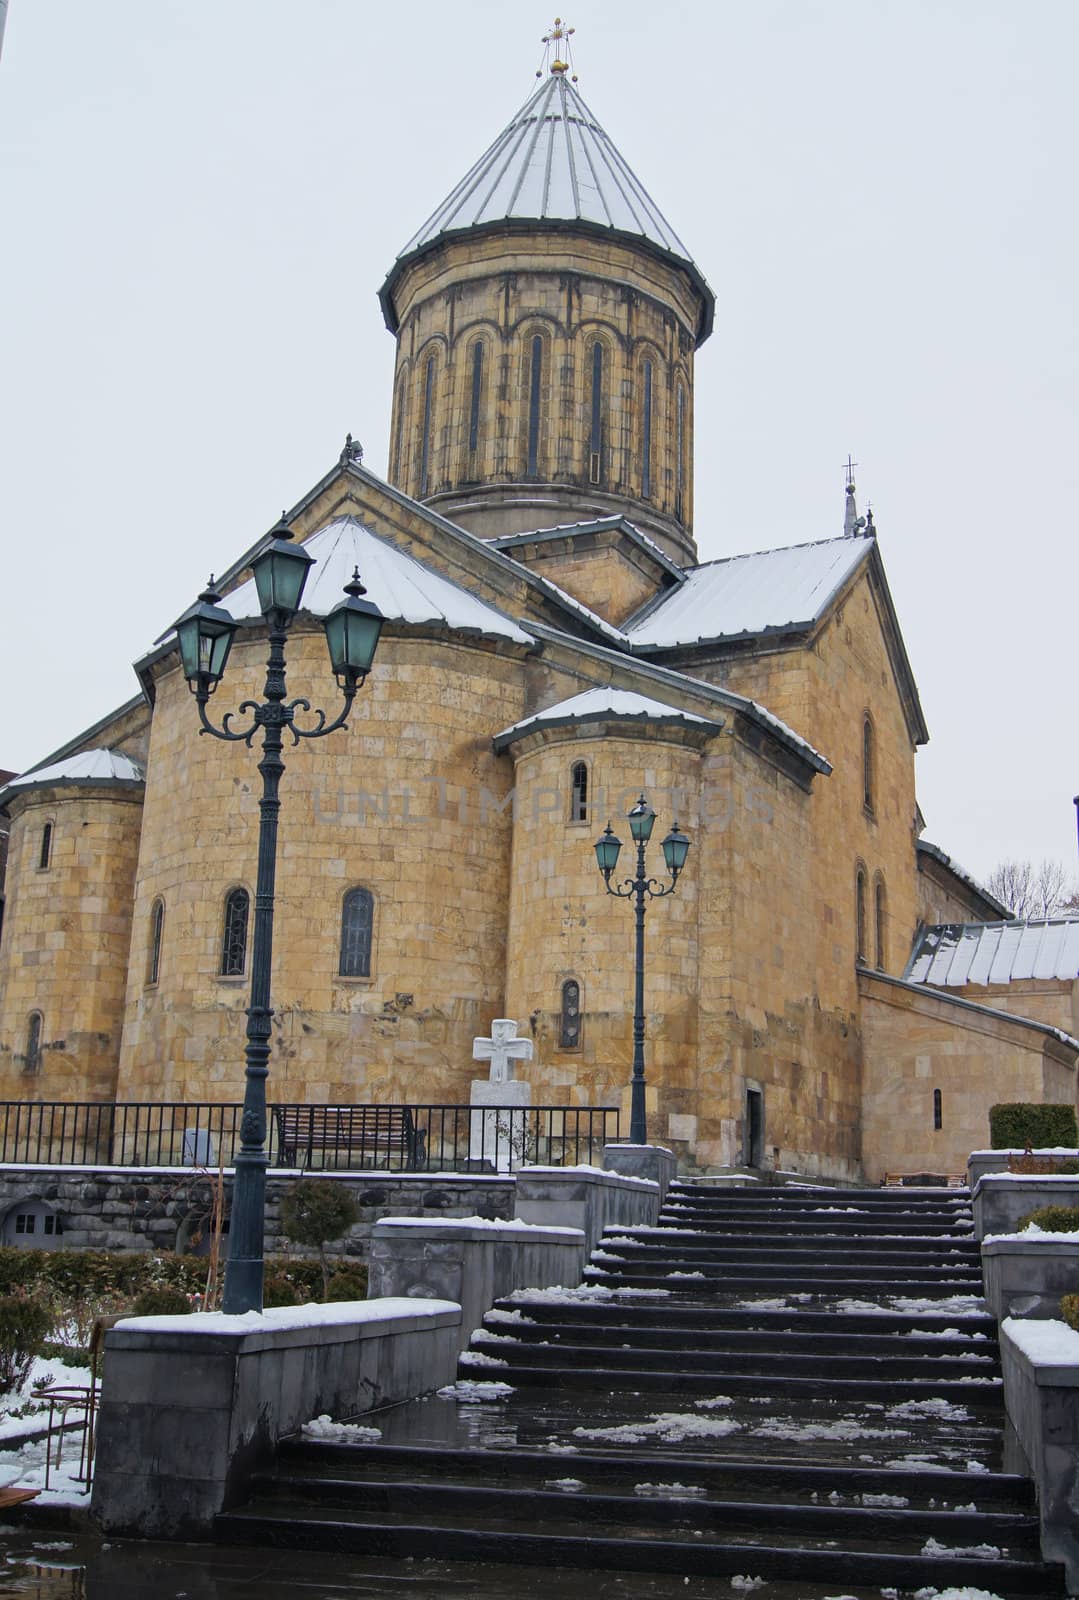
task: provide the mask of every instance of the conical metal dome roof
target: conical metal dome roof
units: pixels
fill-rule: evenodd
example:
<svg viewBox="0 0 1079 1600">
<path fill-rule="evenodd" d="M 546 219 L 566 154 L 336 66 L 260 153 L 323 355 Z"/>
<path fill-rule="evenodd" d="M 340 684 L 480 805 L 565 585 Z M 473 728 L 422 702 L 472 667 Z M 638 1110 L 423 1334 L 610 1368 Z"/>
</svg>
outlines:
<svg viewBox="0 0 1079 1600">
<path fill-rule="evenodd" d="M 405 245 L 380 294 L 389 327 L 396 329 L 391 296 L 401 266 L 444 237 L 470 230 L 516 223 L 577 227 L 622 234 L 676 260 L 688 270 L 705 303 L 699 337 L 704 339 L 711 328 L 715 298 L 686 248 L 563 71 L 555 68 L 471 169 Z"/>
</svg>

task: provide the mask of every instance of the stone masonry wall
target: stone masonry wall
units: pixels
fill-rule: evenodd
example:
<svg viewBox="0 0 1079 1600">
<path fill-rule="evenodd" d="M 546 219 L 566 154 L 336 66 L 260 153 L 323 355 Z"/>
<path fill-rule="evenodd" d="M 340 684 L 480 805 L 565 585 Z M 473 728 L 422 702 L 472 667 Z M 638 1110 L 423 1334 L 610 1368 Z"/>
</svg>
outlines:
<svg viewBox="0 0 1079 1600">
<path fill-rule="evenodd" d="M 203 1174 L 183 1169 L 0 1166 L 0 1221 L 14 1208 L 32 1199 L 52 1205 L 62 1219 L 61 1247 L 76 1249 L 141 1250 L 169 1251 L 188 1247 L 193 1233 L 204 1229 L 210 1206 L 210 1184 Z M 366 1259 L 373 1224 L 383 1216 L 512 1218 L 514 1206 L 514 1179 L 365 1173 L 333 1176 L 356 1196 L 362 1217 L 346 1238 L 328 1247 L 329 1253 Z M 269 1254 L 311 1254 L 300 1247 L 288 1245 L 279 1229 L 280 1198 L 301 1175 L 274 1170 L 267 1179 L 266 1249 Z"/>
</svg>

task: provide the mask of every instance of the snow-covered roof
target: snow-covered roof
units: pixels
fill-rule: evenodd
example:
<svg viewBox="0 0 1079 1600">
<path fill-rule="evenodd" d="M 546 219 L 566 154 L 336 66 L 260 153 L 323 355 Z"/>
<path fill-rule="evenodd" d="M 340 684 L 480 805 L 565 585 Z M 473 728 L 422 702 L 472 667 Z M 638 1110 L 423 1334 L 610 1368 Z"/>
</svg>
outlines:
<svg viewBox="0 0 1079 1600">
<path fill-rule="evenodd" d="M 711 328 L 713 297 L 686 248 L 577 91 L 562 73 L 552 73 L 532 94 L 516 115 L 402 249 L 397 261 L 408 259 L 446 234 L 512 220 L 581 223 L 639 238 L 686 263 L 706 302 L 702 338 Z M 383 292 L 384 302 L 395 274 L 391 273 Z"/>
<path fill-rule="evenodd" d="M 977 894 L 981 899 L 999 912 L 1002 920 L 1009 921 L 1014 920 L 1012 910 L 1007 906 L 958 862 L 939 847 L 926 839 L 920 838 L 916 842 L 916 849 L 920 859 L 928 858 L 940 864 L 952 875 Z"/>
<path fill-rule="evenodd" d="M 725 558 L 690 569 L 685 582 L 653 602 L 624 628 L 629 641 L 634 647 L 667 648 L 803 628 L 813 625 L 862 561 L 875 541 L 861 538 L 841 538 Z"/>
<path fill-rule="evenodd" d="M 623 515 L 618 515 L 544 527 L 528 531 L 495 537 L 487 541 L 501 551 L 508 552 L 531 544 L 549 542 L 574 536 L 614 529 L 624 532 L 631 541 L 646 551 L 660 565 L 679 581 L 684 581 L 686 574 L 684 569 L 671 560 L 654 540 Z"/>
<path fill-rule="evenodd" d="M 440 623 L 454 630 L 502 637 L 524 645 L 532 642 L 530 635 L 501 612 L 384 539 L 353 516 L 343 516 L 305 540 L 303 548 L 317 563 L 310 571 L 303 596 L 303 612 L 322 617 L 342 600 L 344 587 L 357 567 L 369 599 L 376 604 L 388 620 L 416 624 Z M 237 620 L 261 615 L 253 578 L 226 595 L 222 603 Z"/>
<path fill-rule="evenodd" d="M 38 786 L 101 784 L 136 784 L 144 781 L 144 769 L 140 763 L 118 751 L 106 748 L 97 748 L 28 772 L 10 780 L 0 792 L 0 801 L 13 791 Z"/>
<path fill-rule="evenodd" d="M 991 985 L 1026 979 L 1075 979 L 1079 974 L 1079 916 L 998 923 L 930 925 L 919 934 L 906 974 L 910 980 L 936 987 L 958 987 L 968 984 Z"/>
<path fill-rule="evenodd" d="M 678 722 L 718 731 L 723 725 L 721 719 L 712 719 L 689 712 L 675 705 L 634 692 L 610 688 L 600 688 L 586 691 L 558 702 L 511 726 L 494 737 L 495 748 L 500 749 L 537 727 L 570 724 L 593 720 L 622 720 Z"/>
</svg>

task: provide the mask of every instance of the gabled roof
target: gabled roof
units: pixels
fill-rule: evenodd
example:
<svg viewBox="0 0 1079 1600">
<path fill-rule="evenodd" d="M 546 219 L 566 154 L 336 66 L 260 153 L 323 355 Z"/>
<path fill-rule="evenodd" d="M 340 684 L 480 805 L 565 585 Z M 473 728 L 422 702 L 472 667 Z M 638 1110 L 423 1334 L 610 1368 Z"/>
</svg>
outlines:
<svg viewBox="0 0 1079 1600">
<path fill-rule="evenodd" d="M 668 557 L 658 544 L 623 515 L 618 514 L 575 523 L 555 525 L 528 531 L 494 537 L 485 542 L 505 553 L 539 543 L 547 543 L 611 531 L 619 532 L 646 554 L 666 573 L 677 582 L 685 582 L 687 571 Z"/>
<path fill-rule="evenodd" d="M 732 639 L 804 630 L 813 626 L 868 553 L 872 540 L 838 538 L 830 540 L 723 558 L 688 570 L 685 583 L 652 601 L 624 627 L 630 645 L 643 648 L 675 648 Z"/>
<path fill-rule="evenodd" d="M 415 624 L 442 624 L 451 629 L 475 634 L 499 636 L 525 645 L 532 643 L 531 636 L 501 612 L 389 542 L 350 514 L 332 522 L 306 540 L 302 548 L 317 561 L 308 577 L 303 598 L 303 612 L 323 617 L 341 601 L 344 587 L 357 567 L 368 594 L 387 620 Z M 224 603 L 237 620 L 261 616 L 254 578 L 229 593 Z"/>
<path fill-rule="evenodd" d="M 401 266 L 447 236 L 470 230 L 522 222 L 554 226 L 575 224 L 590 231 L 613 232 L 636 240 L 685 267 L 705 303 L 698 338 L 703 340 L 711 330 L 715 298 L 688 251 L 565 74 L 553 71 L 403 248 L 380 293 L 387 324 L 396 332 L 392 293 Z"/>
<path fill-rule="evenodd" d="M 956 879 L 970 894 L 983 902 L 986 907 L 998 913 L 1001 920 L 1008 922 L 1015 920 L 1012 911 L 954 859 L 938 846 L 923 838 L 915 840 L 919 870 L 925 871 L 924 864 L 926 860 L 934 861 L 949 875 Z M 976 912 L 980 908 L 973 904 L 967 908 Z"/>
<path fill-rule="evenodd" d="M 934 987 L 959 987 L 968 984 L 1003 984 L 1022 979 L 1074 979 L 1079 976 L 1079 916 L 999 923 L 934 925 L 921 930 L 904 977 Z"/>
<path fill-rule="evenodd" d="M 32 788 L 74 785 L 138 785 L 144 781 L 144 769 L 140 763 L 118 751 L 100 747 L 25 773 L 9 781 L 0 792 L 0 805 L 13 798 L 15 794 Z"/>
<path fill-rule="evenodd" d="M 622 720 L 675 723 L 719 731 L 723 725 L 723 718 L 710 719 L 687 711 L 675 705 L 634 692 L 605 687 L 585 691 L 556 703 L 518 722 L 495 736 L 494 743 L 496 750 L 501 750 L 534 729 L 544 726 L 567 726 L 591 720 Z"/>
</svg>

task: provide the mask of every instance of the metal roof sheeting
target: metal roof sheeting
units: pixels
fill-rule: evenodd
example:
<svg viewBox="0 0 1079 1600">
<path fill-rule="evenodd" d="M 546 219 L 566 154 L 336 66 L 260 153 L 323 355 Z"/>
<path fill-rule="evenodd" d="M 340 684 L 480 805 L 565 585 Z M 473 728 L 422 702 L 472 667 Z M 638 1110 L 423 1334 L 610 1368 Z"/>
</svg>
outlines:
<svg viewBox="0 0 1079 1600">
<path fill-rule="evenodd" d="M 689 253 L 571 83 L 561 74 L 552 74 L 530 97 L 517 115 L 400 252 L 405 257 L 435 240 L 442 233 L 510 219 L 583 221 L 639 236 L 690 262 Z"/>
<path fill-rule="evenodd" d="M 1079 974 L 1079 917 L 1054 918 L 1000 923 L 935 925 L 924 929 L 918 939 L 906 975 L 910 980 L 938 987 L 1003 984 L 1022 979 L 1075 979 Z"/>
<path fill-rule="evenodd" d="M 669 703 L 657 700 L 634 692 L 609 688 L 587 690 L 556 703 L 504 730 L 495 737 L 496 747 L 501 747 L 539 726 L 608 719 L 619 719 L 676 721 L 718 731 L 723 725 L 721 718 L 709 719 Z"/>
<path fill-rule="evenodd" d="M 6 794 L 13 790 L 58 784 L 99 783 L 141 783 L 144 779 L 144 769 L 140 763 L 118 751 L 106 748 L 97 748 L 28 772 L 9 781 L 2 792 Z"/>
<path fill-rule="evenodd" d="M 644 611 L 624 629 L 632 647 L 672 648 L 736 637 L 791 630 L 811 626 L 871 549 L 875 541 L 861 537 L 836 539 L 726 558 L 691 569 L 684 583 Z"/>
</svg>

